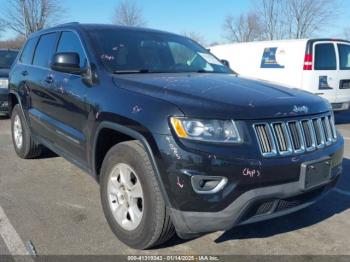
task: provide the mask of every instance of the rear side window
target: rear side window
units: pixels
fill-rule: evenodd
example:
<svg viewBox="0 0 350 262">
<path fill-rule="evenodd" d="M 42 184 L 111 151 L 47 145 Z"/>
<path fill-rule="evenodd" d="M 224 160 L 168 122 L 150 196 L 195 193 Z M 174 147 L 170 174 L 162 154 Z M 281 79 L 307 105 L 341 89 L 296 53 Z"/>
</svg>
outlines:
<svg viewBox="0 0 350 262">
<path fill-rule="evenodd" d="M 57 33 L 49 33 L 51 34 L 42 35 L 36 48 L 33 63 L 35 65 L 44 67 L 48 67 L 49 65 L 54 52 L 56 43 Z"/>
<path fill-rule="evenodd" d="M 80 60 L 80 66 L 81 68 L 85 67 L 86 63 L 86 57 L 84 51 L 84 50 L 78 37 L 75 33 L 71 32 L 63 32 L 61 35 L 58 46 L 57 51 L 58 52 L 73 52 L 79 54 Z"/>
<path fill-rule="evenodd" d="M 350 70 L 350 45 L 344 44 L 338 44 L 339 55 L 340 63 L 340 70 Z"/>
<path fill-rule="evenodd" d="M 23 50 L 20 58 L 20 62 L 24 64 L 31 64 L 32 62 L 34 52 L 37 41 L 37 38 L 32 38 L 28 40 Z"/>
<path fill-rule="evenodd" d="M 317 44 L 315 47 L 315 70 L 336 70 L 336 57 L 334 45 L 331 43 L 323 44 Z"/>
</svg>

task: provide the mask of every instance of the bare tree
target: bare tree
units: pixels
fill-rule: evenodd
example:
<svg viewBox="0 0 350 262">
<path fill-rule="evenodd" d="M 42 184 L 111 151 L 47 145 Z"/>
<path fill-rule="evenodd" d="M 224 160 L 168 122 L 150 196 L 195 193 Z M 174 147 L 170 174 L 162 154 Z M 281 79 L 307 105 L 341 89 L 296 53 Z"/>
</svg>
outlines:
<svg viewBox="0 0 350 262">
<path fill-rule="evenodd" d="M 11 49 L 20 49 L 24 43 L 25 42 L 25 38 L 22 36 L 21 36 L 11 39 L 0 41 L 0 48 Z"/>
<path fill-rule="evenodd" d="M 284 37 L 285 33 L 284 27 L 282 10 L 283 10 L 284 0 L 259 0 L 255 2 L 257 7 L 257 12 L 261 18 L 261 24 L 263 31 L 264 37 L 263 35 L 264 40 L 270 40 L 281 39 Z"/>
<path fill-rule="evenodd" d="M 197 32 L 193 31 L 185 31 L 181 34 L 187 37 L 204 46 L 206 45 L 206 41 L 202 35 Z"/>
<path fill-rule="evenodd" d="M 286 28 L 286 33 L 289 38 L 304 38 L 312 36 L 315 33 L 329 25 L 336 17 L 338 13 L 336 2 L 335 0 L 289 0 L 284 2 L 283 9 L 283 18 Z"/>
<path fill-rule="evenodd" d="M 0 19 L 0 39 L 2 35 L 2 34 L 5 30 L 6 26 L 6 22 L 2 19 Z"/>
<path fill-rule="evenodd" d="M 133 26 L 138 27 L 147 25 L 143 17 L 142 9 L 138 6 L 134 0 L 123 0 L 116 7 L 113 19 L 113 23 L 119 25 L 129 26 Z"/>
<path fill-rule="evenodd" d="M 32 33 L 47 27 L 51 26 L 59 21 L 64 15 L 64 9 L 62 6 L 60 1 L 56 0 L 8 0 L 8 8 L 4 11 L 2 15 L 4 20 L 8 27 L 8 28 L 25 37 Z"/>
<path fill-rule="evenodd" d="M 230 41 L 239 42 L 247 42 L 251 41 L 260 40 L 262 36 L 262 31 L 261 22 L 259 16 L 256 12 L 248 12 L 250 13 L 240 15 L 238 18 L 236 18 L 230 15 L 226 17 L 224 23 L 223 28 L 226 34 L 226 38 Z"/>
</svg>

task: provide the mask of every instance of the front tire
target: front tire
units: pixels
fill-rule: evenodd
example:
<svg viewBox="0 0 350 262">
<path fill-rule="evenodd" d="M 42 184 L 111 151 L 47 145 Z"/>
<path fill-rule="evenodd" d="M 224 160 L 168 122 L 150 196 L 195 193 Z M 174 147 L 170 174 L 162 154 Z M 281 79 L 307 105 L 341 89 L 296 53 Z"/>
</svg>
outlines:
<svg viewBox="0 0 350 262">
<path fill-rule="evenodd" d="M 149 159 L 145 150 L 141 143 L 137 141 L 128 141 L 116 145 L 111 148 L 104 159 L 101 170 L 101 199 L 104 212 L 107 220 L 112 230 L 119 239 L 130 247 L 138 249 L 146 249 L 158 245 L 167 241 L 174 235 L 175 231 L 166 207 L 156 179 L 155 174 Z"/>
<path fill-rule="evenodd" d="M 11 117 L 11 127 L 12 139 L 15 150 L 18 156 L 23 159 L 29 159 L 34 158 L 40 156 L 42 149 L 40 145 L 33 140 L 31 133 L 25 121 L 24 116 L 21 109 L 17 103 L 13 109 Z"/>
</svg>

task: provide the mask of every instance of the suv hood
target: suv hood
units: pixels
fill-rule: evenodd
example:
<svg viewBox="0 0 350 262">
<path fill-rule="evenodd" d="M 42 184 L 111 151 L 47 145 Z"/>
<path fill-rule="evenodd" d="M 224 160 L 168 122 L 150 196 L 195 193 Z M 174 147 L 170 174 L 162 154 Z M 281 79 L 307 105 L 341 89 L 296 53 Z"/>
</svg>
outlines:
<svg viewBox="0 0 350 262">
<path fill-rule="evenodd" d="M 179 107 L 186 116 L 197 117 L 225 119 L 255 119 L 274 118 L 322 113 L 330 110 L 329 104 L 323 99 L 315 95 L 296 89 L 292 89 L 254 80 L 244 78 L 231 74 L 222 74 L 181 73 L 177 74 L 135 74 L 115 75 L 113 78 L 115 84 L 119 87 L 167 101 Z"/>
<path fill-rule="evenodd" d="M 1 67 L 0 72 L 0 78 L 8 78 L 10 69 L 2 69 Z"/>
</svg>

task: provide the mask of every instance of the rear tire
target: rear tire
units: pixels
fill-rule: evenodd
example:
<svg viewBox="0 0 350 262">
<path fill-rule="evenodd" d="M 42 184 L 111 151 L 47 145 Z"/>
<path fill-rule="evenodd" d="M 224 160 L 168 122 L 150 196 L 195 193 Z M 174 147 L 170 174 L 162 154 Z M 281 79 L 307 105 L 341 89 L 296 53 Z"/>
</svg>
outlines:
<svg viewBox="0 0 350 262">
<path fill-rule="evenodd" d="M 21 109 L 17 103 L 13 109 L 11 116 L 11 127 L 12 139 L 15 150 L 18 156 L 23 159 L 29 159 L 39 157 L 42 151 L 41 146 L 32 139 L 31 133 L 25 121 L 24 116 Z"/>
<path fill-rule="evenodd" d="M 175 231 L 158 185 L 155 174 L 149 159 L 145 150 L 141 143 L 137 141 L 128 141 L 116 145 L 111 148 L 107 154 L 103 162 L 101 172 L 101 196 L 102 206 L 107 220 L 112 230 L 119 239 L 130 247 L 138 249 L 147 249 L 161 244 L 167 241 L 174 235 Z M 133 212 L 131 209 L 134 204 L 133 199 L 137 199 L 137 206 L 140 219 L 134 219 Z M 136 198 L 130 197 L 130 192 L 134 192 L 136 187 L 138 187 L 138 193 Z M 123 183 L 126 172 L 130 178 L 130 183 Z M 124 210 L 125 216 L 119 215 L 120 210 Z M 123 201 L 128 198 L 127 204 Z M 131 191 L 127 188 L 134 188 Z M 127 210 L 131 210 L 129 214 Z"/>
</svg>

